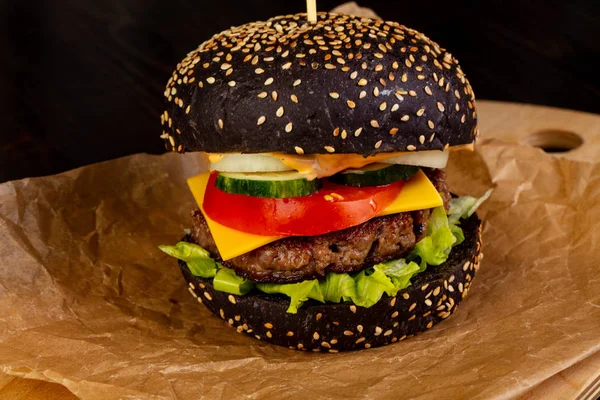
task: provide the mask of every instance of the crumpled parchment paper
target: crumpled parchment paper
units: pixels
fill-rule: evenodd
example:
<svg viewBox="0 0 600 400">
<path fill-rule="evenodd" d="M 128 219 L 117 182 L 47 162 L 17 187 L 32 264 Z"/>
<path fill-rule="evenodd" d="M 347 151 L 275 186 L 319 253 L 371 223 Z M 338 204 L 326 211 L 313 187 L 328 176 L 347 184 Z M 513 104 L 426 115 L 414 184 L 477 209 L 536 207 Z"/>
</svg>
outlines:
<svg viewBox="0 0 600 400">
<path fill-rule="evenodd" d="M 467 298 L 452 317 L 425 333 L 393 345 L 356 352 L 333 354 L 304 353 L 274 346 L 239 334 L 203 308 L 188 292 L 175 261 L 158 250 L 156 245 L 176 242 L 190 223 L 188 213 L 195 205 L 184 179 L 206 168 L 195 154 L 136 155 L 81 168 L 54 176 L 13 181 L 0 185 L 0 370 L 5 373 L 61 383 L 82 399 L 146 398 L 175 399 L 230 397 L 313 398 L 511 398 L 600 350 L 600 228 L 600 165 L 555 158 L 537 149 L 484 139 L 474 152 L 453 152 L 447 171 L 452 189 L 459 194 L 481 195 L 488 187 L 496 187 L 492 196 L 479 212 L 484 219 L 484 260 Z"/>
</svg>

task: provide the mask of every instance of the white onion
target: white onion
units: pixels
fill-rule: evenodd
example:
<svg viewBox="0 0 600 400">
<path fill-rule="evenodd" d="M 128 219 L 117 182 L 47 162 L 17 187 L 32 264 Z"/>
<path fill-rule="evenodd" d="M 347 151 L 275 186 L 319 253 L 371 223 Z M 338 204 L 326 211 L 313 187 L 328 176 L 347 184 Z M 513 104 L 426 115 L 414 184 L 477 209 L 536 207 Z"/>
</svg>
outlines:
<svg viewBox="0 0 600 400">
<path fill-rule="evenodd" d="M 210 170 L 216 170 L 226 172 L 267 172 L 286 171 L 293 170 L 284 165 L 279 159 L 271 155 L 253 154 L 225 154 L 218 162 L 210 163 Z"/>
<path fill-rule="evenodd" d="M 408 153 L 380 160 L 381 163 L 394 164 L 399 164 L 419 166 L 435 168 L 442 168 L 446 167 L 449 155 L 449 151 L 447 150 L 442 151 L 436 150 L 432 150 L 428 151 L 421 151 Z"/>
</svg>

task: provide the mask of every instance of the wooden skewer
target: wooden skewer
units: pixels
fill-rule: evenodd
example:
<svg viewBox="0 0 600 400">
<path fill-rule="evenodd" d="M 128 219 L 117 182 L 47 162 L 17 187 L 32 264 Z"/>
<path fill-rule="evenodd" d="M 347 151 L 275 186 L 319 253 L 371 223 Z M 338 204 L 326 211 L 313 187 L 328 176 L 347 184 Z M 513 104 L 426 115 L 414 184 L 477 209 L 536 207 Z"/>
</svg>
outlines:
<svg viewBox="0 0 600 400">
<path fill-rule="evenodd" d="M 308 21 L 312 23 L 316 23 L 317 21 L 317 13 L 316 0 L 306 0 L 307 10 L 307 17 Z"/>
</svg>

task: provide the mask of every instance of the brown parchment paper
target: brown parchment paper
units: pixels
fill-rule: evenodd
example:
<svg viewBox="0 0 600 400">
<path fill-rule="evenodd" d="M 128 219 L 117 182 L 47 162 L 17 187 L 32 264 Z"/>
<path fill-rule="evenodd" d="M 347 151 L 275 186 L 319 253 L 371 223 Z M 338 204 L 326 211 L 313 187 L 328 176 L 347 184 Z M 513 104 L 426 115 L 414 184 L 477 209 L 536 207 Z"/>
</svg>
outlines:
<svg viewBox="0 0 600 400">
<path fill-rule="evenodd" d="M 536 149 L 486 139 L 478 143 L 476 152 L 453 152 L 447 171 L 454 192 L 481 195 L 486 188 L 496 187 L 492 196 L 479 211 L 484 220 L 484 259 L 469 296 L 453 316 L 427 332 L 402 342 L 381 348 L 338 354 L 305 353 L 276 347 L 239 334 L 199 305 L 187 290 L 175 261 L 157 250 L 156 245 L 176 242 L 190 222 L 188 212 L 195 206 L 184 179 L 204 169 L 194 154 L 136 155 L 94 165 L 50 177 L 28 179 L 0 184 L 0 370 L 9 374 L 61 383 L 82 399 L 146 398 L 153 399 L 177 399 L 250 397 L 255 398 L 480 398 L 512 398 L 600 350 L 600 228 L 600 165 L 555 158 Z"/>
</svg>

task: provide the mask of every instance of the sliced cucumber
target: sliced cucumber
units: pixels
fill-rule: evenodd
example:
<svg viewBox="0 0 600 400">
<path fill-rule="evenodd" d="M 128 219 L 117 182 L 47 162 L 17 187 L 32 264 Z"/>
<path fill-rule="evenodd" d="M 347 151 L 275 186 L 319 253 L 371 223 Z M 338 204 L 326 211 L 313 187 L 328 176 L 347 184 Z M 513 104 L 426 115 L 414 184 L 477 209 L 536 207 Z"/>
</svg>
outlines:
<svg viewBox="0 0 600 400">
<path fill-rule="evenodd" d="M 294 171 L 288 172 L 274 172 L 254 173 L 232 172 L 219 172 L 216 179 L 215 186 L 220 189 L 228 193 L 249 195 L 257 197 L 280 198 L 285 198 L 305 196 L 312 194 L 319 188 L 319 180 L 315 179 L 310 181 L 307 180 L 304 175 Z"/>
<path fill-rule="evenodd" d="M 409 178 L 417 172 L 419 168 L 415 166 L 378 163 L 374 163 L 366 166 L 360 169 L 349 169 L 341 172 L 330 177 L 329 180 L 335 183 L 358 187 L 386 185 L 401 180 L 405 180 Z"/>
</svg>

